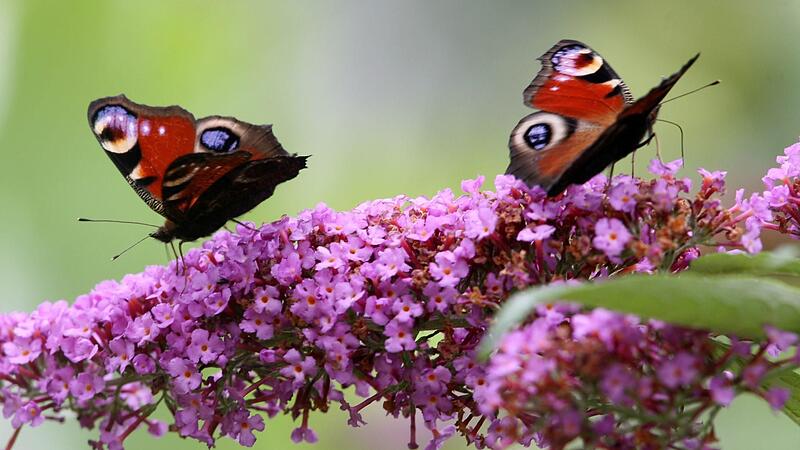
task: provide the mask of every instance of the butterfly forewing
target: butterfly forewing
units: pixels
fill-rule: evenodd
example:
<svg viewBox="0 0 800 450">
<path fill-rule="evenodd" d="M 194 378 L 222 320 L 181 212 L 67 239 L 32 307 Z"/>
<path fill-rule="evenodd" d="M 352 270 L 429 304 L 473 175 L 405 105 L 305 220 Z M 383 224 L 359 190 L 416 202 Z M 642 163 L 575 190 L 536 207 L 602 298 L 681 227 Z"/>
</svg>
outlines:
<svg viewBox="0 0 800 450">
<path fill-rule="evenodd" d="M 599 54 L 583 43 L 572 40 L 562 40 L 540 57 L 542 67 L 535 78 L 524 92 L 524 101 L 526 105 L 541 110 L 603 124 L 611 123 L 628 102 L 632 101 L 632 97 L 626 85 L 612 68 Z"/>
<path fill-rule="evenodd" d="M 685 63 L 678 71 L 667 78 L 663 79 L 661 83 L 652 89 L 644 96 L 638 99 L 630 105 L 629 104 L 619 116 L 624 116 L 634 114 L 645 114 L 649 115 L 652 111 L 656 110 L 660 104 L 677 82 L 694 63 L 699 58 L 699 53 Z"/>
<path fill-rule="evenodd" d="M 163 215 L 162 177 L 169 166 L 177 157 L 193 153 L 195 137 L 194 118 L 191 113 L 177 106 L 163 107 L 151 107 L 135 103 L 121 95 L 96 100 L 89 105 L 88 116 L 91 128 L 102 147 L 129 183 L 149 206 Z"/>
</svg>

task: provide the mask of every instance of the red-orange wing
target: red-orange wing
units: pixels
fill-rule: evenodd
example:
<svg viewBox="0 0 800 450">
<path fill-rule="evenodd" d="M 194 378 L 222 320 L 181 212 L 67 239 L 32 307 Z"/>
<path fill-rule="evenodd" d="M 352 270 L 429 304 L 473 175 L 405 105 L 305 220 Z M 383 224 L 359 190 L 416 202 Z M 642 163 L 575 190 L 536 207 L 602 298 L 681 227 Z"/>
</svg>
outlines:
<svg viewBox="0 0 800 450">
<path fill-rule="evenodd" d="M 145 202 L 154 210 L 164 215 L 162 184 L 163 176 L 170 164 L 179 157 L 193 153 L 195 148 L 195 119 L 191 113 L 177 106 L 161 107 L 152 107 L 132 102 L 123 95 L 94 100 L 88 107 L 88 117 L 90 126 L 98 141 L 128 182 Z"/>
<path fill-rule="evenodd" d="M 614 70 L 599 54 L 583 43 L 573 40 L 561 40 L 538 59 L 542 64 L 540 71 L 524 92 L 524 103 L 529 106 L 544 111 L 601 124 L 608 125 L 613 122 L 620 111 L 633 100 L 628 88 Z"/>
<path fill-rule="evenodd" d="M 531 185 L 539 185 L 549 190 L 581 155 L 615 120 L 617 116 L 632 100 L 629 90 L 609 64 L 596 52 L 583 43 L 573 40 L 561 40 L 538 59 L 542 64 L 540 71 L 524 92 L 524 103 L 541 111 L 523 118 L 513 130 L 509 141 L 510 163 L 506 173 L 512 174 Z"/>
<path fill-rule="evenodd" d="M 164 175 L 162 186 L 164 196 L 163 203 L 168 217 L 179 219 L 190 210 L 201 196 L 216 182 L 231 171 L 247 162 L 252 157 L 249 153 L 242 151 L 236 151 L 229 154 L 197 153 L 181 156 L 172 163 Z"/>
<path fill-rule="evenodd" d="M 510 163 L 506 173 L 511 174 L 524 181 L 530 186 L 539 185 L 546 190 L 556 183 L 562 175 L 598 137 L 604 130 L 603 126 L 592 122 L 579 120 L 548 112 L 537 112 L 524 117 L 512 131 L 509 142 L 510 156 Z"/>
</svg>

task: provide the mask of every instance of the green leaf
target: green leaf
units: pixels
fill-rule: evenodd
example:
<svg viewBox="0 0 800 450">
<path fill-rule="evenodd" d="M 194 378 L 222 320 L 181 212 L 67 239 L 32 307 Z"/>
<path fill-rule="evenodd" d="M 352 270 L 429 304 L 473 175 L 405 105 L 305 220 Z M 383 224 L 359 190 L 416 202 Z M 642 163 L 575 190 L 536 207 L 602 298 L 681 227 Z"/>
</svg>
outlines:
<svg viewBox="0 0 800 450">
<path fill-rule="evenodd" d="M 800 373 L 793 371 L 788 371 L 783 373 L 768 383 L 764 383 L 769 387 L 782 387 L 790 390 L 790 396 L 783 408 L 782 412 L 800 426 Z"/>
<path fill-rule="evenodd" d="M 505 303 L 495 317 L 494 322 L 483 338 L 478 353 L 478 360 L 485 360 L 494 349 L 498 347 L 499 342 L 506 333 L 526 320 L 538 305 L 565 298 L 571 289 L 567 286 L 544 286 L 530 288 L 513 294 Z"/>
<path fill-rule="evenodd" d="M 760 384 L 761 388 L 765 390 L 771 387 L 782 387 L 790 390 L 790 396 L 786 403 L 782 408 L 782 412 L 800 426 L 800 373 L 787 367 L 779 370 L 779 374 L 773 378 L 771 376 L 766 380 L 762 380 Z M 719 358 L 730 349 L 730 345 L 715 339 L 711 339 L 714 346 L 714 357 Z M 737 372 L 741 371 L 745 364 L 743 357 L 733 355 L 730 363 Z"/>
<path fill-rule="evenodd" d="M 800 289 L 775 280 L 738 276 L 724 276 L 706 277 L 686 273 L 679 276 L 667 275 L 631 275 L 599 282 L 587 283 L 571 286 L 549 286 L 533 288 L 514 294 L 499 312 L 495 322 L 483 342 L 479 354 L 483 359 L 495 348 L 504 334 L 527 319 L 537 305 L 561 301 L 577 302 L 587 306 L 604 308 L 637 315 L 647 319 L 657 319 L 678 325 L 708 330 L 717 333 L 730 334 L 749 339 L 760 339 L 764 337 L 763 325 L 769 324 L 787 331 L 800 332 Z"/>
<path fill-rule="evenodd" d="M 791 276 L 796 277 L 800 276 L 800 260 L 793 249 L 786 248 L 773 252 L 764 252 L 756 255 L 716 253 L 704 256 L 692 262 L 690 268 L 690 272 L 709 274 L 743 274 L 769 276 Z"/>
</svg>

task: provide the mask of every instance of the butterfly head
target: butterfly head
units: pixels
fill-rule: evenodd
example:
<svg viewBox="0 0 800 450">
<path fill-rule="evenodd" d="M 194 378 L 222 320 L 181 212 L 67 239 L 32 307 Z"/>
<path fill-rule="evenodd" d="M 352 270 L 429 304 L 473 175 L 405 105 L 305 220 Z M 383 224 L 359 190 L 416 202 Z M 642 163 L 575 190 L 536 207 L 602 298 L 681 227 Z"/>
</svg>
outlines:
<svg viewBox="0 0 800 450">
<path fill-rule="evenodd" d="M 161 242 L 165 243 L 169 243 L 176 238 L 175 231 L 177 225 L 173 222 L 167 219 L 164 224 L 155 231 L 149 234 L 149 236 Z M 186 239 L 189 240 L 194 240 L 192 239 Z"/>
</svg>

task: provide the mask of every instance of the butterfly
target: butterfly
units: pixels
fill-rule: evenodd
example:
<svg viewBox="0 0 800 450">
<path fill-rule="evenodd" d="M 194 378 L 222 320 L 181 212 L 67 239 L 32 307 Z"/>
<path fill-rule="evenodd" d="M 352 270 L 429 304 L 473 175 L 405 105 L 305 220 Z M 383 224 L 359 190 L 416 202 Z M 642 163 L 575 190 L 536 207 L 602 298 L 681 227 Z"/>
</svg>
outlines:
<svg viewBox="0 0 800 450">
<path fill-rule="evenodd" d="M 130 185 L 149 207 L 164 217 L 166 222 L 149 236 L 168 244 L 171 240 L 191 241 L 209 235 L 231 220 L 247 212 L 272 195 L 278 184 L 296 177 L 306 165 L 307 156 L 296 156 L 285 151 L 272 132 L 272 125 L 254 125 L 229 117 L 211 116 L 196 120 L 192 114 L 179 106 L 155 107 L 139 104 L 121 95 L 94 100 L 88 107 L 88 118 L 91 130 L 106 153 Z"/>
<path fill-rule="evenodd" d="M 507 171 L 531 186 L 538 185 L 544 188 L 549 196 L 554 196 L 564 191 L 569 185 L 585 183 L 608 166 L 647 144 L 654 135 L 652 129 L 661 101 L 700 55 L 695 55 L 676 72 L 636 101 L 626 85 L 608 63 L 595 51 L 583 43 L 573 40 L 561 40 L 537 60 L 542 62 L 542 68 L 524 92 L 524 104 L 539 110 L 523 118 L 512 131 L 509 142 L 510 162 Z"/>
</svg>

